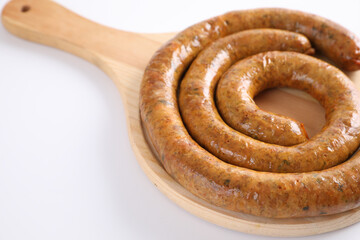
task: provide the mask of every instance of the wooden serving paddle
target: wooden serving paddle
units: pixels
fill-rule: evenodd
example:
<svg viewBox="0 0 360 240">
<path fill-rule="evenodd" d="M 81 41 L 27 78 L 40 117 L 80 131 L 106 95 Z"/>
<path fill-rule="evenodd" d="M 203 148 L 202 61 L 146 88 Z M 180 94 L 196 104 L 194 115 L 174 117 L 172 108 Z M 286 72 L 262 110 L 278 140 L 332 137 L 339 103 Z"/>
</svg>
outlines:
<svg viewBox="0 0 360 240">
<path fill-rule="evenodd" d="M 53 2 L 45 0 L 13 0 L 4 7 L 2 14 L 2 23 L 8 31 L 22 38 L 61 49 L 83 58 L 93 63 L 102 69 L 114 81 L 120 92 L 124 102 L 130 141 L 138 161 L 144 171 L 150 179 L 166 196 L 191 213 L 208 221 L 227 228 L 248 233 L 272 236 L 301 236 L 317 234 L 331 231 L 345 227 L 360 221 L 360 212 L 358 208 L 341 214 L 310 218 L 284 219 L 272 219 L 257 217 L 225 210 L 210 204 L 193 195 L 172 179 L 153 155 L 144 137 L 139 116 L 139 89 L 143 72 L 153 53 L 167 40 L 175 34 L 149 34 L 133 33 L 114 29 L 95 23 L 77 15 Z M 304 123 L 311 137 L 321 129 L 324 123 L 324 112 L 321 106 L 310 97 L 296 90 L 277 90 L 269 90 L 256 98 L 257 104 L 264 109 L 293 117 Z M 360 76 L 359 71 L 349 76 L 359 86 Z"/>
</svg>

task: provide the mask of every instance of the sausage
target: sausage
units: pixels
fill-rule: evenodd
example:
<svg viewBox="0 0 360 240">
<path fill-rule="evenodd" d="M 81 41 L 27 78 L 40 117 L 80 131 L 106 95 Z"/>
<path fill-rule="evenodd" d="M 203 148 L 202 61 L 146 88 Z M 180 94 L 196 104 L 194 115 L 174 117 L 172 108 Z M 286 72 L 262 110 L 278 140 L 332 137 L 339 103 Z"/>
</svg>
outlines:
<svg viewBox="0 0 360 240">
<path fill-rule="evenodd" d="M 261 60 L 261 66 L 248 67 L 250 70 L 239 76 L 232 74 L 232 78 L 244 80 L 242 91 L 251 91 L 261 90 L 279 85 L 300 88 L 310 93 L 323 104 L 326 109 L 327 126 L 323 131 L 307 142 L 291 147 L 276 146 L 255 140 L 236 131 L 225 124 L 218 113 L 213 99 L 215 87 L 221 75 L 236 61 L 246 56 L 255 54 L 262 50 L 271 50 L 284 44 L 278 38 L 271 34 L 266 34 L 270 30 L 252 30 L 256 32 L 244 31 L 219 40 L 202 51 L 192 64 L 181 83 L 179 98 L 179 105 L 183 121 L 191 136 L 202 146 L 214 155 L 227 162 L 235 165 L 261 171 L 282 172 L 304 172 L 325 169 L 336 165 L 346 160 L 357 148 L 360 142 L 360 129 L 356 126 L 348 133 L 341 130 L 349 128 L 348 122 L 356 121 L 359 117 L 360 101 L 355 101 L 358 96 L 354 85 L 339 70 L 332 68 L 327 64 L 301 62 L 303 71 L 295 69 L 295 58 L 288 62 L 283 60 L 280 71 L 276 72 L 273 65 L 274 59 L 266 58 Z M 225 88 L 226 94 L 218 94 L 218 98 L 225 96 L 226 100 L 220 102 L 219 108 L 222 104 L 236 105 L 232 108 L 240 108 L 235 92 L 239 89 L 239 85 L 233 85 Z M 297 125 L 288 120 L 287 125 L 295 132 L 302 133 Z M 251 102 L 252 98 L 248 95 L 242 94 L 247 99 L 246 103 Z M 314 67 L 313 73 L 308 71 L 310 67 Z M 332 89 L 343 90 L 340 92 L 333 92 Z M 317 68 L 325 68 L 325 72 Z M 347 119 L 343 117 L 347 111 Z M 267 78 L 261 74 L 267 73 Z M 255 85 L 249 85 L 253 80 Z M 255 115 L 255 125 L 258 118 Z M 329 76 L 325 80 L 323 76 Z M 266 132 L 262 131 L 266 135 L 270 135 Z M 223 90 L 220 85 L 219 91 Z"/>
<path fill-rule="evenodd" d="M 238 131 L 262 142 L 270 143 L 285 146 L 292 146 L 304 142 L 309 139 L 303 124 L 291 118 L 268 112 L 259 108 L 255 103 L 253 99 L 256 95 L 266 88 L 273 87 L 274 85 L 270 83 L 260 89 L 258 89 L 253 86 L 249 89 L 251 81 L 247 76 L 235 77 L 233 73 L 231 79 L 227 73 L 225 77 L 220 78 L 216 93 L 216 105 L 219 112 L 224 121 L 231 127 Z M 273 77 L 272 79 L 276 82 L 277 78 Z M 281 84 L 285 86 L 285 83 Z M 232 80 L 237 79 L 237 81 Z"/>
<path fill-rule="evenodd" d="M 302 33 L 310 40 L 316 49 L 331 59 L 341 67 L 346 70 L 352 71 L 360 69 L 360 40 L 358 37 L 341 26 L 327 19 L 311 14 L 298 11 L 282 9 L 276 9 L 271 8 L 267 9 L 257 9 L 241 11 L 236 11 L 228 13 L 220 17 L 224 22 L 228 24 L 227 29 L 228 27 L 229 32 L 236 32 L 248 29 L 261 28 L 274 28 L 287 30 Z"/>
<path fill-rule="evenodd" d="M 263 142 L 275 144 L 283 146 L 292 146 L 304 142 L 309 139 L 307 133 L 303 124 L 294 119 L 265 111 L 255 105 L 253 99 L 254 95 L 250 94 L 234 93 L 237 95 L 231 96 L 223 94 L 226 91 L 224 86 L 221 91 L 217 90 L 217 106 L 221 116 L 227 124 L 236 130 L 253 138 Z M 230 99 L 239 98 L 239 101 L 232 102 L 228 100 Z"/>
<path fill-rule="evenodd" d="M 315 98 L 325 107 L 327 124 L 322 131 L 308 141 L 291 147 L 286 147 L 263 143 L 241 134 L 228 127 L 220 121 L 218 116 L 208 106 L 200 103 L 208 101 L 206 94 L 190 101 L 188 96 L 182 98 L 180 93 L 180 107 L 184 121 L 194 123 L 188 130 L 197 141 L 204 144 L 209 151 L 216 155 L 216 150 L 212 149 L 212 142 L 217 142 L 216 149 L 222 149 L 225 155 L 223 160 L 232 158 L 229 162 L 236 165 L 262 171 L 283 172 L 302 172 L 320 170 L 333 166 L 346 160 L 357 148 L 360 142 L 359 134 L 360 130 L 358 125 L 350 123 L 360 118 L 360 97 L 353 83 L 339 70 L 326 63 L 311 57 L 289 52 L 270 52 L 266 54 L 259 54 L 239 62 L 232 66 L 221 79 L 217 88 L 218 108 L 231 115 L 245 115 L 254 110 L 250 120 L 261 127 L 264 135 L 273 135 L 270 122 L 264 123 L 263 116 L 257 108 L 252 99 L 254 95 L 265 89 L 279 86 L 296 88 L 307 92 Z M 187 75 L 192 76 L 189 82 L 186 76 L 181 85 L 190 84 L 194 81 L 202 81 L 190 74 L 191 68 Z M 210 71 L 215 71 L 209 68 L 205 71 L 197 65 L 197 70 L 205 75 Z M 199 60 L 205 65 L 202 55 L 195 60 L 194 65 Z M 192 134 L 192 130 L 201 132 L 202 135 Z"/>
<path fill-rule="evenodd" d="M 222 117 L 227 124 L 236 130 L 253 138 L 263 142 L 275 144 L 283 146 L 292 146 L 304 142 L 309 139 L 307 133 L 303 124 L 293 119 L 273 113 L 262 110 L 254 104 L 253 98 L 248 95 L 242 96 L 241 100 L 230 104 L 226 102 L 230 97 L 226 97 L 218 91 L 217 105 Z M 236 96 L 232 96 L 233 99 Z"/>
<path fill-rule="evenodd" d="M 203 133 L 205 127 L 211 129 L 222 123 L 221 117 L 212 113 L 217 113 L 215 105 L 213 101 L 214 89 L 219 78 L 231 64 L 242 58 L 264 51 L 279 50 L 299 51 L 300 52 L 313 53 L 311 46 L 307 39 L 302 35 L 282 30 L 266 29 L 258 29 L 254 30 L 248 30 L 233 34 L 217 41 L 202 52 L 194 62 L 187 73 L 181 84 L 179 99 L 179 104 L 185 125 L 195 139 L 208 150 L 220 158 L 239 166 L 250 167 L 242 162 L 246 161 L 249 163 L 251 152 L 242 148 L 237 150 L 216 144 L 218 141 L 207 134 Z M 293 145 L 303 142 L 308 139 L 306 132 L 302 124 L 295 120 L 291 120 L 290 118 L 269 116 L 276 119 L 268 124 L 261 122 L 261 128 L 267 125 L 270 130 L 277 129 L 278 136 L 281 132 L 282 138 L 276 138 L 267 134 L 262 129 L 252 127 L 257 124 L 253 119 L 260 119 L 259 115 L 255 118 L 249 117 L 250 111 L 245 114 L 234 114 L 237 116 L 229 116 L 232 112 L 223 112 L 222 116 L 229 125 L 242 133 L 265 142 L 273 143 L 283 145 Z M 220 111 L 227 102 L 219 101 L 217 106 Z M 223 133 L 224 129 L 220 130 L 212 135 L 216 138 Z M 226 138 L 231 138 L 236 132 L 227 134 Z M 244 143 L 231 143 L 232 146 L 240 146 Z M 251 159 L 252 165 L 258 160 Z M 244 155 L 240 152 L 244 150 L 248 153 Z M 207 123 L 198 120 L 203 118 Z M 201 125 L 193 124 L 194 120 Z M 266 170 L 261 167 L 256 170 Z M 241 124 L 233 124 L 234 121 Z M 212 127 L 213 122 L 215 126 Z"/>
<path fill-rule="evenodd" d="M 211 154 L 192 139 L 185 127 L 178 109 L 177 96 L 179 81 L 195 57 L 207 46 L 218 39 L 230 34 L 253 27 L 260 28 L 267 27 L 280 28 L 300 32 L 307 36 L 317 47 L 340 65 L 349 70 L 359 69 L 359 39 L 341 27 L 325 19 L 297 11 L 281 9 L 257 9 L 252 10 L 233 12 L 198 23 L 180 33 L 155 53 L 145 70 L 140 90 L 140 114 L 144 128 L 156 153 L 167 172 L 185 188 L 197 196 L 213 204 L 230 210 L 242 212 L 259 216 L 279 218 L 316 216 L 337 213 L 352 209 L 360 205 L 360 189 L 357 185 L 360 181 L 360 153 L 356 153 L 347 161 L 339 165 L 320 171 L 314 171 L 302 173 L 284 173 L 262 172 L 233 165 L 223 161 Z M 349 124 L 353 127 L 358 127 L 360 120 L 356 119 Z M 322 28 L 323 22 L 326 27 Z"/>
</svg>

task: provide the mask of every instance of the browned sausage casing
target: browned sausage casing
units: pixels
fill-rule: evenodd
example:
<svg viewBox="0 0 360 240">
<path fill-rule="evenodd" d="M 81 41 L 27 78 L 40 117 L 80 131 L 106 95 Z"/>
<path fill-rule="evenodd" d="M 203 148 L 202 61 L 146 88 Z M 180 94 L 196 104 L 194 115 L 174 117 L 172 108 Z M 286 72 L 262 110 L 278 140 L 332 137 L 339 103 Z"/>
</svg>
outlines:
<svg viewBox="0 0 360 240">
<path fill-rule="evenodd" d="M 218 206 L 228 209 L 261 216 L 279 218 L 313 216 L 337 213 L 352 209 L 360 205 L 360 156 L 358 152 L 346 162 L 334 167 L 325 170 L 302 173 L 278 173 L 262 172 L 235 166 L 222 161 L 201 147 L 191 138 L 183 124 L 178 108 L 176 96 L 180 78 L 198 53 L 213 41 L 230 34 L 247 29 L 268 27 L 285 29 L 300 32 L 307 36 L 315 45 L 319 49 L 340 65 L 349 70 L 359 69 L 359 39 L 338 25 L 320 17 L 296 11 L 281 9 L 256 9 L 246 11 L 232 12 L 197 24 L 180 33 L 155 53 L 145 71 L 140 94 L 140 108 L 141 116 L 145 130 L 151 141 L 155 150 L 168 173 L 182 185 L 192 193 Z M 346 132 L 359 127 L 360 119 L 355 119 L 349 124 L 351 128 L 341 130 Z"/>
</svg>

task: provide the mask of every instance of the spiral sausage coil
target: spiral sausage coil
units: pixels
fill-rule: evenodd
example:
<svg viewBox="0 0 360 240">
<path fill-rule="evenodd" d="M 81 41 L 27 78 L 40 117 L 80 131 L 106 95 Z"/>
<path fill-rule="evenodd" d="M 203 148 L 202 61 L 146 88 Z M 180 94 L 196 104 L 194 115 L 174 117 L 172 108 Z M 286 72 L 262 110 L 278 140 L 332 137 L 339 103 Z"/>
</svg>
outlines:
<svg viewBox="0 0 360 240">
<path fill-rule="evenodd" d="M 215 205 L 231 210 L 259 216 L 276 218 L 305 217 L 340 213 L 360 206 L 360 153 L 354 153 L 360 144 L 360 95 L 352 82 L 336 67 L 308 55 L 314 53 L 311 44 L 345 70 L 360 70 L 360 41 L 356 36 L 340 26 L 326 19 L 298 11 L 282 9 L 256 9 L 232 12 L 198 23 L 181 32 L 155 53 L 145 71 L 140 92 L 140 113 L 145 132 L 156 154 L 168 173 L 185 188 L 197 196 Z M 326 109 L 326 126 L 316 135 L 309 140 L 301 123 L 286 117 L 271 114 L 258 109 L 252 98 L 262 90 L 278 86 L 286 86 L 300 89 L 312 94 Z"/>
</svg>

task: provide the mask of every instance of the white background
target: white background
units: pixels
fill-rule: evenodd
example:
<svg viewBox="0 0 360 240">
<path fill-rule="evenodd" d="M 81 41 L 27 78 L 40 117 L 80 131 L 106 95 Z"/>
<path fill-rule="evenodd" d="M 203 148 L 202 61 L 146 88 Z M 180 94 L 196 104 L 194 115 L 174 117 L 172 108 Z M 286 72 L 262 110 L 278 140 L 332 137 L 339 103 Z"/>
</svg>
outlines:
<svg viewBox="0 0 360 240">
<path fill-rule="evenodd" d="M 128 140 L 124 111 L 120 96 L 111 80 L 100 70 L 83 60 L 61 51 L 22 40 L 10 35 L 1 25 L 0 33 L 0 239 L 53 239 L 187 239 L 270 239 L 228 230 L 204 221 L 188 213 L 165 197 L 147 178 L 137 163 Z M 196 22 L 231 10 L 270 6 L 286 7 L 315 13 L 340 23 L 360 36 L 360 1 L 224 1 L 206 1 L 182 0 L 175 2 L 167 0 L 148 1 L 134 0 L 123 1 L 109 0 L 96 1 L 82 0 L 56 0 L 61 4 L 85 17 L 106 25 L 120 29 L 138 32 L 172 32 L 179 31 Z M 339 231 L 305 238 L 310 239 L 353 239 L 360 234 L 360 223 Z M 0 8 L 8 1 L 0 0 Z"/>
</svg>

